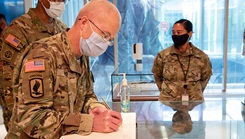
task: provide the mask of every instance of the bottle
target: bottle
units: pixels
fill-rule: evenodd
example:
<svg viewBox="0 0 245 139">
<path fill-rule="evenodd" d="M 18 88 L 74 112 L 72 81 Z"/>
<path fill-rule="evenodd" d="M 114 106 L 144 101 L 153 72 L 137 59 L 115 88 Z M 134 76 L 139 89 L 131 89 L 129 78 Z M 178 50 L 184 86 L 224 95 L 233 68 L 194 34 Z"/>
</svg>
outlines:
<svg viewBox="0 0 245 139">
<path fill-rule="evenodd" d="M 124 72 L 123 75 L 124 76 L 122 81 L 122 85 L 120 89 L 120 94 L 121 110 L 123 112 L 129 112 L 130 110 L 130 88 L 127 83 L 126 75 Z"/>
</svg>

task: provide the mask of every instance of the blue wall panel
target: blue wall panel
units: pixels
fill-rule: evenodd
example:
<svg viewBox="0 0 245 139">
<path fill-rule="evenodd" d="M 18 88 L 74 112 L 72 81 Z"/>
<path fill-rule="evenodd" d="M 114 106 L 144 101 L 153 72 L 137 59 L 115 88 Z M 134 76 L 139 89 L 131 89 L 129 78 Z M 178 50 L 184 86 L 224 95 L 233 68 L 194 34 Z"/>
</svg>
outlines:
<svg viewBox="0 0 245 139">
<path fill-rule="evenodd" d="M 19 16 L 23 14 L 24 14 L 24 0 L 0 0 L 0 13 L 5 15 L 7 19 L 8 24 L 14 19 Z"/>
</svg>

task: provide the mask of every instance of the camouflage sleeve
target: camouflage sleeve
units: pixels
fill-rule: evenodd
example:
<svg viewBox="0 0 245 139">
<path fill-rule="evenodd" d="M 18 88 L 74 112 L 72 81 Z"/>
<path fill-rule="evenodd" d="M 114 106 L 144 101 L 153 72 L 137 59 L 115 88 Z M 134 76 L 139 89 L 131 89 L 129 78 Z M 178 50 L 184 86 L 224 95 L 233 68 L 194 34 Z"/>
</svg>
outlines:
<svg viewBox="0 0 245 139">
<path fill-rule="evenodd" d="M 4 121 L 7 131 L 8 129 L 8 124 L 10 120 L 12 114 L 12 110 L 14 105 L 14 102 L 12 88 L 12 80 L 14 65 L 16 62 L 16 60 L 21 52 L 21 50 L 26 44 L 26 39 L 22 33 L 23 30 L 16 25 L 17 24 L 11 23 L 3 32 L 1 40 L 1 51 L 0 53 L 2 62 L 0 61 L 1 70 L 0 77 L 1 83 L 0 87 L 1 97 L 3 112 Z"/>
<path fill-rule="evenodd" d="M 65 24 L 61 21 L 58 19 L 56 19 L 56 24 L 61 31 L 66 30 L 68 28 L 66 24 Z"/>
<path fill-rule="evenodd" d="M 202 72 L 201 75 L 201 82 L 200 80 L 202 88 L 202 92 L 205 90 L 206 86 L 207 85 L 212 74 L 212 65 L 210 60 L 208 56 L 206 54 L 205 58 L 206 57 L 204 60 L 204 66 L 201 72 Z"/>
<path fill-rule="evenodd" d="M 3 31 L 2 36 L 2 46 L 3 50 L 7 47 L 14 49 L 12 51 L 8 50 L 11 52 L 14 50 L 17 51 L 21 51 L 25 46 L 29 45 L 28 42 L 28 38 L 26 37 L 26 33 L 27 33 L 25 29 L 27 29 L 27 26 L 26 28 L 24 27 L 19 23 L 21 21 L 15 20 L 17 21 L 13 22 Z M 2 54 L 4 54 L 4 52 L 6 51 L 2 51 Z M 8 58 L 10 59 L 9 56 Z M 5 55 L 1 55 L 3 56 Z"/>
<path fill-rule="evenodd" d="M 54 100 L 57 96 L 54 91 L 54 72 L 56 68 L 54 63 L 52 59 L 44 54 L 45 55 L 39 58 L 37 54 L 35 58 L 28 58 L 24 59 L 20 77 L 18 93 L 18 100 L 19 100 L 17 109 L 18 113 L 18 126 L 21 127 L 22 131 L 30 137 L 35 138 L 58 138 L 64 134 L 73 133 L 78 133 L 84 135 L 91 133 L 93 120 L 93 116 L 88 114 L 75 113 L 71 113 L 63 107 L 68 107 L 66 106 L 60 107 L 60 111 L 58 106 L 54 106 Z M 39 56 L 43 51 L 44 50 L 39 50 Z M 67 97 L 65 97 L 66 100 L 61 101 L 68 102 Z M 38 66 L 33 65 L 34 61 Z"/>
<path fill-rule="evenodd" d="M 27 45 L 28 45 L 27 39 L 26 38 L 24 34 L 23 36 L 23 29 L 19 27 L 18 26 L 14 21 L 9 27 L 4 30 L 3 35 L 1 39 L 1 58 L 3 62 L 2 70 L 3 72 L 2 79 L 3 77 L 3 89 L 6 90 L 11 90 L 10 88 L 12 84 L 12 78 L 13 70 L 15 66 L 14 65 L 24 47 Z"/>
<path fill-rule="evenodd" d="M 83 69 L 86 70 L 85 77 L 84 75 L 83 80 L 87 80 L 86 81 L 82 81 L 82 83 L 86 83 L 86 88 L 85 105 L 83 111 L 85 113 L 90 113 L 90 111 L 96 107 L 105 107 L 102 103 L 98 102 L 97 96 L 95 95 L 93 87 L 93 78 L 92 71 L 91 73 L 89 66 L 87 69 Z M 88 64 L 89 60 L 88 57 L 83 57 L 83 61 L 85 61 L 85 59 Z"/>
<path fill-rule="evenodd" d="M 159 90 L 160 91 L 162 90 L 161 85 L 162 87 L 163 77 L 163 59 L 159 53 L 154 60 L 153 66 L 152 68 L 152 72 L 154 76 L 155 80 L 156 83 Z"/>
</svg>

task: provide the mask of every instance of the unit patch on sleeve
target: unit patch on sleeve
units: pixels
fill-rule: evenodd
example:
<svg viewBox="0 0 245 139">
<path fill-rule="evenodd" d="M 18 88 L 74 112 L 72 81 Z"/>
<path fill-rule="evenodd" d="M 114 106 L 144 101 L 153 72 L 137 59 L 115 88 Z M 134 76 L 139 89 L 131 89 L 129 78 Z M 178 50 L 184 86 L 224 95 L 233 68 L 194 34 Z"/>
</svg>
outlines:
<svg viewBox="0 0 245 139">
<path fill-rule="evenodd" d="M 29 84 L 30 88 L 30 94 L 32 98 L 39 98 L 43 96 L 44 96 L 43 81 L 43 79 L 41 78 L 35 78 L 30 80 L 29 79 L 30 86 Z"/>
<path fill-rule="evenodd" d="M 33 60 L 28 60 L 25 64 L 25 72 L 41 71 L 45 71 L 45 66 L 44 59 L 37 59 Z"/>
<path fill-rule="evenodd" d="M 11 44 L 16 47 L 20 44 L 21 41 L 14 36 L 10 34 L 8 34 L 8 36 L 4 39 Z"/>
<path fill-rule="evenodd" d="M 15 53 L 15 50 L 9 47 L 6 49 L 2 50 L 3 52 L 2 59 L 6 60 L 7 61 L 11 61 Z"/>
</svg>

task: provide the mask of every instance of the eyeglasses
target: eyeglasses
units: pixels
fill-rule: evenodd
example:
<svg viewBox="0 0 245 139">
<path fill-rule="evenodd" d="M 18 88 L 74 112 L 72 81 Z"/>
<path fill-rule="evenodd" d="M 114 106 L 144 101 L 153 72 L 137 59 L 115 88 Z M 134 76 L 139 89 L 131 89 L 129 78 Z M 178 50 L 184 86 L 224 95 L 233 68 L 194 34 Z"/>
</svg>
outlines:
<svg viewBox="0 0 245 139">
<path fill-rule="evenodd" d="M 90 22 L 91 23 L 99 30 L 102 32 L 102 39 L 107 42 L 109 42 L 109 44 L 111 47 L 114 43 L 114 38 L 111 38 L 110 34 L 108 33 L 106 33 L 103 31 L 89 19 L 88 19 Z"/>
</svg>

